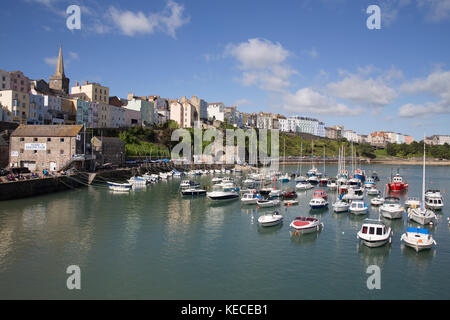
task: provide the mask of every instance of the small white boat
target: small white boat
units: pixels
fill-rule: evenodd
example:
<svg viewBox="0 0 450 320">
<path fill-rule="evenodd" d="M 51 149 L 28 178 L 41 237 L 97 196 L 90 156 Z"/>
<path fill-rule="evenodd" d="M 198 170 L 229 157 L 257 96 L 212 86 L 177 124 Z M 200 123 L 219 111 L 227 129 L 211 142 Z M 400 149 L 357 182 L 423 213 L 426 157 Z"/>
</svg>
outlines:
<svg viewBox="0 0 450 320">
<path fill-rule="evenodd" d="M 183 189 L 188 188 L 199 187 L 200 185 L 201 184 L 190 180 L 183 180 L 180 184 L 180 188 Z"/>
<path fill-rule="evenodd" d="M 426 225 L 434 222 L 436 218 L 436 214 L 431 210 L 426 208 L 409 208 L 408 211 L 408 217 L 409 219 L 418 223 L 422 225 Z"/>
<path fill-rule="evenodd" d="M 272 207 L 279 206 L 281 203 L 281 201 L 277 199 L 258 199 L 257 201 L 257 205 L 262 208 Z"/>
<path fill-rule="evenodd" d="M 352 201 L 349 208 L 349 212 L 350 212 L 356 215 L 360 215 L 367 214 L 368 212 L 368 207 L 363 201 L 357 200 L 353 200 L 355 201 Z"/>
<path fill-rule="evenodd" d="M 307 181 L 312 184 L 318 184 L 319 182 L 319 177 L 315 175 L 311 175 L 313 176 L 308 177 Z"/>
<path fill-rule="evenodd" d="M 296 183 L 305 182 L 307 182 L 307 177 L 306 177 L 302 175 L 298 175 L 300 176 L 296 176 L 294 180 L 295 180 Z"/>
<path fill-rule="evenodd" d="M 442 209 L 444 205 L 442 196 L 439 190 L 428 190 L 425 194 L 425 207 L 434 210 L 440 210 Z"/>
<path fill-rule="evenodd" d="M 183 196 L 190 195 L 192 196 L 197 195 L 206 195 L 207 191 L 204 189 L 197 188 L 193 187 L 195 188 L 190 188 L 182 189 L 181 192 Z"/>
<path fill-rule="evenodd" d="M 376 188 L 377 187 L 371 186 L 373 187 L 368 187 L 366 190 L 367 195 L 373 196 L 380 195 L 381 195 L 381 191 Z"/>
<path fill-rule="evenodd" d="M 110 190 L 117 191 L 130 191 L 132 187 L 132 184 L 130 183 L 120 183 L 110 182 L 108 181 L 107 183 Z"/>
<path fill-rule="evenodd" d="M 255 180 L 251 179 L 252 178 L 248 178 L 243 181 L 243 185 L 248 186 L 252 186 L 256 183 Z"/>
<path fill-rule="evenodd" d="M 215 201 L 219 201 L 234 200 L 239 198 L 239 191 L 234 186 L 230 184 L 225 184 L 227 185 L 214 185 L 213 187 L 213 191 L 209 192 L 207 192 L 207 197 L 211 200 Z"/>
<path fill-rule="evenodd" d="M 297 205 L 299 204 L 298 200 L 284 200 L 283 203 L 286 206 Z"/>
<path fill-rule="evenodd" d="M 436 245 L 435 241 L 427 229 L 419 228 L 408 227 L 407 232 L 402 235 L 400 240 L 404 242 L 405 245 L 410 247 L 414 249 L 418 252 L 427 249 L 431 249 L 433 244 Z"/>
<path fill-rule="evenodd" d="M 214 177 L 211 181 L 213 182 L 211 183 L 217 184 L 222 183 L 222 181 L 223 177 Z"/>
<path fill-rule="evenodd" d="M 375 206 L 379 206 L 383 204 L 385 200 L 384 199 L 384 198 L 380 195 L 376 197 L 371 199 L 371 205 Z"/>
<path fill-rule="evenodd" d="M 313 198 L 309 203 L 311 209 L 320 209 L 328 207 L 328 202 L 323 198 Z"/>
<path fill-rule="evenodd" d="M 418 197 L 408 197 L 406 201 L 405 202 L 405 207 L 408 208 L 416 208 L 420 207 L 421 203 Z"/>
<path fill-rule="evenodd" d="M 281 197 L 282 193 L 282 190 L 277 189 L 275 189 L 273 190 L 269 193 L 270 198 L 271 197 Z"/>
<path fill-rule="evenodd" d="M 402 218 L 403 213 L 404 214 L 405 210 L 399 203 L 400 199 L 396 197 L 385 197 L 384 202 L 384 203 L 379 209 L 382 216 L 389 219 L 397 219 Z"/>
<path fill-rule="evenodd" d="M 349 203 L 341 200 L 337 200 L 332 206 L 333 206 L 333 211 L 337 213 L 348 212 L 350 205 Z"/>
<path fill-rule="evenodd" d="M 375 182 L 374 178 L 370 178 L 372 177 L 368 178 L 364 181 L 364 185 L 366 188 L 370 188 L 375 186 Z"/>
<path fill-rule="evenodd" d="M 384 223 L 379 220 L 366 219 L 356 237 L 364 243 L 367 246 L 371 248 L 375 247 L 379 247 L 384 245 L 389 242 L 390 244 L 392 241 L 392 232 L 391 228 L 386 226 Z"/>
<path fill-rule="evenodd" d="M 301 182 L 296 184 L 296 189 L 299 190 L 306 190 L 313 189 L 314 187 L 313 185 L 308 182 Z"/>
<path fill-rule="evenodd" d="M 327 184 L 327 188 L 330 190 L 336 190 L 338 187 L 337 182 L 333 179 L 329 179 L 331 180 L 328 180 Z"/>
<path fill-rule="evenodd" d="M 126 181 L 134 186 L 146 186 L 149 182 L 148 180 L 143 178 L 134 176 Z"/>
<path fill-rule="evenodd" d="M 317 232 L 323 229 L 323 224 L 319 219 L 312 217 L 297 217 L 291 222 L 290 226 L 294 231 L 294 235 L 310 233 Z"/>
<path fill-rule="evenodd" d="M 274 211 L 276 212 L 265 214 L 263 215 L 258 218 L 258 222 L 260 226 L 265 227 L 275 226 L 281 224 L 283 221 L 283 217 L 278 211 Z"/>
<path fill-rule="evenodd" d="M 342 199 L 345 200 L 363 200 L 364 196 L 363 191 L 361 188 L 348 188 L 347 193 L 343 195 Z"/>
<path fill-rule="evenodd" d="M 289 182 L 291 179 L 289 175 L 287 174 L 289 173 L 285 173 L 285 174 L 279 177 L 278 180 L 281 182 Z"/>
<path fill-rule="evenodd" d="M 240 200 L 242 204 L 250 205 L 255 204 L 257 204 L 257 201 L 262 197 L 255 193 L 245 193 L 241 198 Z"/>
</svg>

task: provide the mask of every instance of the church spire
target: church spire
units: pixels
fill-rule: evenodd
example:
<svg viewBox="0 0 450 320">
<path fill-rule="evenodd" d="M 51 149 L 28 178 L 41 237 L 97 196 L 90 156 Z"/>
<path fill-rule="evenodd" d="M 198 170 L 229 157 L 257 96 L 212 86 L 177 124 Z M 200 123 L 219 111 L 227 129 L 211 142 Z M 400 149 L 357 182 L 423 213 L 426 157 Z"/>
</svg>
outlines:
<svg viewBox="0 0 450 320">
<path fill-rule="evenodd" d="M 56 67 L 55 76 L 64 77 L 65 77 L 64 70 L 64 66 L 62 52 L 62 45 L 60 42 L 59 55 L 58 53 L 57 63 Z"/>
</svg>

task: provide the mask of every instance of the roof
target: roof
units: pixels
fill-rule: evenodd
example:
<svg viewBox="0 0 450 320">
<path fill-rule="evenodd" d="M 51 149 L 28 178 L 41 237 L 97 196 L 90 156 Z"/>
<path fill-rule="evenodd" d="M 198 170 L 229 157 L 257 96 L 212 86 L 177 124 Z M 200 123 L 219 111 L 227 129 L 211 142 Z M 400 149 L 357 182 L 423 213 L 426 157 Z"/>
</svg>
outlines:
<svg viewBox="0 0 450 320">
<path fill-rule="evenodd" d="M 408 227 L 407 230 L 407 232 L 412 232 L 416 233 L 429 234 L 429 233 L 428 229 L 418 228 L 412 227 Z"/>
<path fill-rule="evenodd" d="M 83 127 L 82 125 L 19 125 L 15 131 L 10 135 L 13 137 L 73 137 L 77 135 Z"/>
</svg>

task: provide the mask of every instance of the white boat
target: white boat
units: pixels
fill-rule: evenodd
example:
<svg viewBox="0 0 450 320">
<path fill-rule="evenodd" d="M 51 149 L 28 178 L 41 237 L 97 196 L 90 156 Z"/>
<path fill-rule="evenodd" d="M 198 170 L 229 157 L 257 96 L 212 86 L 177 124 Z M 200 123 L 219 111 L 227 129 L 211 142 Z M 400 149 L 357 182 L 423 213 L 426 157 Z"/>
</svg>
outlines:
<svg viewBox="0 0 450 320">
<path fill-rule="evenodd" d="M 215 177 L 210 181 L 215 184 L 222 183 L 223 177 Z"/>
<path fill-rule="evenodd" d="M 126 181 L 134 186 L 146 186 L 149 182 L 148 180 L 143 178 L 134 176 Z"/>
<path fill-rule="evenodd" d="M 328 207 L 328 202 L 323 198 L 313 198 L 309 203 L 311 209 L 320 209 Z"/>
<path fill-rule="evenodd" d="M 401 205 L 399 201 L 401 200 L 397 197 L 385 197 L 384 199 L 384 203 L 379 209 L 382 216 L 389 219 L 397 219 L 402 218 L 402 216 L 405 211 L 405 210 Z"/>
<path fill-rule="evenodd" d="M 423 228 L 418 228 L 408 227 L 407 232 L 402 235 L 400 240 L 404 242 L 405 245 L 410 247 L 414 249 L 418 252 L 427 249 L 431 249 L 433 244 L 436 245 L 436 243 L 432 236 L 430 235 L 428 230 Z"/>
<path fill-rule="evenodd" d="M 239 198 L 239 193 L 237 189 L 231 184 L 227 184 L 225 185 L 214 185 L 213 187 L 213 191 L 209 192 L 207 192 L 207 197 L 211 200 L 215 201 L 219 201 L 234 200 Z"/>
<path fill-rule="evenodd" d="M 108 181 L 107 183 L 110 190 L 117 191 L 130 191 L 132 187 L 132 184 L 128 183 L 120 183 L 110 182 Z"/>
<path fill-rule="evenodd" d="M 262 197 L 257 194 L 253 193 L 245 193 L 241 198 L 240 200 L 242 204 L 250 205 L 253 204 L 257 204 L 258 199 L 259 199 Z"/>
<path fill-rule="evenodd" d="M 306 177 L 302 175 L 299 175 L 294 178 L 296 179 L 294 179 L 296 183 L 305 182 L 307 182 L 307 177 Z"/>
<path fill-rule="evenodd" d="M 308 177 L 307 181 L 312 184 L 318 184 L 319 182 L 319 177 L 315 175 L 311 175 L 313 176 Z"/>
<path fill-rule="evenodd" d="M 366 188 L 370 188 L 375 186 L 375 182 L 374 178 L 370 178 L 372 177 L 368 178 L 367 178 L 364 183 L 364 185 Z"/>
<path fill-rule="evenodd" d="M 421 203 L 419 198 L 417 197 L 408 197 L 406 201 L 405 202 L 405 207 L 410 208 L 415 208 L 420 207 Z"/>
<path fill-rule="evenodd" d="M 273 213 L 264 214 L 258 218 L 258 222 L 260 226 L 265 227 L 275 226 L 281 224 L 283 221 L 283 217 L 278 211 L 274 211 Z"/>
<path fill-rule="evenodd" d="M 256 181 L 250 178 L 248 178 L 243 181 L 243 185 L 248 186 L 252 186 L 257 183 L 256 182 Z"/>
<path fill-rule="evenodd" d="M 367 195 L 374 196 L 382 194 L 380 193 L 382 192 L 375 187 L 373 186 L 366 189 L 366 191 Z"/>
<path fill-rule="evenodd" d="M 384 199 L 381 195 L 380 195 L 376 197 L 371 199 L 370 202 L 371 200 L 371 205 L 376 206 L 382 205 L 383 204 L 385 200 Z"/>
<path fill-rule="evenodd" d="M 201 184 L 190 180 L 183 180 L 180 184 L 180 189 L 196 187 L 199 187 L 200 185 Z"/>
<path fill-rule="evenodd" d="M 363 200 L 364 196 L 363 190 L 360 188 L 350 188 L 352 187 L 348 188 L 347 193 L 343 195 L 342 199 L 345 200 Z"/>
<path fill-rule="evenodd" d="M 298 205 L 299 203 L 299 201 L 297 200 L 284 200 L 283 203 L 285 206 Z"/>
<path fill-rule="evenodd" d="M 231 177 L 226 177 L 222 179 L 222 182 L 223 184 L 228 183 L 234 183 L 234 179 Z"/>
<path fill-rule="evenodd" d="M 314 187 L 313 185 L 308 182 L 301 182 L 296 184 L 296 189 L 299 190 L 306 190 L 313 189 Z"/>
<path fill-rule="evenodd" d="M 312 217 L 297 217 L 291 222 L 290 226 L 294 231 L 294 235 L 310 233 L 317 232 L 323 229 L 323 224 L 319 219 Z"/>
<path fill-rule="evenodd" d="M 257 201 L 257 205 L 262 208 L 272 207 L 279 206 L 281 203 L 282 202 L 278 199 L 258 199 Z"/>
<path fill-rule="evenodd" d="M 278 180 L 281 182 L 289 182 L 291 179 L 289 175 L 287 174 L 289 173 L 285 173 L 285 174 L 279 177 Z"/>
<path fill-rule="evenodd" d="M 425 207 L 431 209 L 436 210 L 440 210 L 442 209 L 444 205 L 442 196 L 439 190 L 428 190 L 425 194 Z"/>
<path fill-rule="evenodd" d="M 379 247 L 392 242 L 392 232 L 391 228 L 386 226 L 384 223 L 379 220 L 366 219 L 356 237 L 364 243 L 367 246 L 371 248 L 375 247 Z"/>
<path fill-rule="evenodd" d="M 333 206 L 333 211 L 337 213 L 348 212 L 350 205 L 349 203 L 341 200 L 337 200 L 332 206 Z"/>
<path fill-rule="evenodd" d="M 434 222 L 436 218 L 436 214 L 431 210 L 426 208 L 426 204 L 425 179 L 426 172 L 425 168 L 426 164 L 426 145 L 424 142 L 423 165 L 423 169 L 422 192 L 422 203 L 420 208 L 408 208 L 408 218 L 420 224 L 424 225 L 429 224 Z"/>
<path fill-rule="evenodd" d="M 204 189 L 202 189 L 194 187 L 195 188 L 186 188 L 181 190 L 181 192 L 183 196 L 190 195 L 192 196 L 197 195 L 206 195 L 207 191 Z"/>
<path fill-rule="evenodd" d="M 331 179 L 329 180 L 328 180 L 327 184 L 327 188 L 330 190 L 336 190 L 338 187 L 336 180 L 332 179 Z"/>
<path fill-rule="evenodd" d="M 368 207 L 363 201 L 357 200 L 355 200 L 351 202 L 349 208 L 349 212 L 350 212 L 356 215 L 360 215 L 367 214 L 368 212 Z"/>
<path fill-rule="evenodd" d="M 282 193 L 282 190 L 277 189 L 275 189 L 273 190 L 269 193 L 270 198 L 271 197 L 281 197 Z"/>
</svg>

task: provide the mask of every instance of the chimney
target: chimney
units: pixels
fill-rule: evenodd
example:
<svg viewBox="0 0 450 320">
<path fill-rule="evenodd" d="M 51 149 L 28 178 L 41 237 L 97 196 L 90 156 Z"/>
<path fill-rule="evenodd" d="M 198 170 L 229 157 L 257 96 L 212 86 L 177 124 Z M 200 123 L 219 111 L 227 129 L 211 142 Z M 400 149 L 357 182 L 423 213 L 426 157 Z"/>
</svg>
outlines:
<svg viewBox="0 0 450 320">
<path fill-rule="evenodd" d="M 134 94 L 133 92 L 129 93 L 128 94 L 127 98 L 129 101 L 133 100 Z"/>
<path fill-rule="evenodd" d="M 78 87 L 79 86 L 79 82 L 76 82 L 76 86 Z"/>
<path fill-rule="evenodd" d="M 85 81 L 85 85 L 88 85 L 89 84 L 87 80 Z"/>
</svg>

